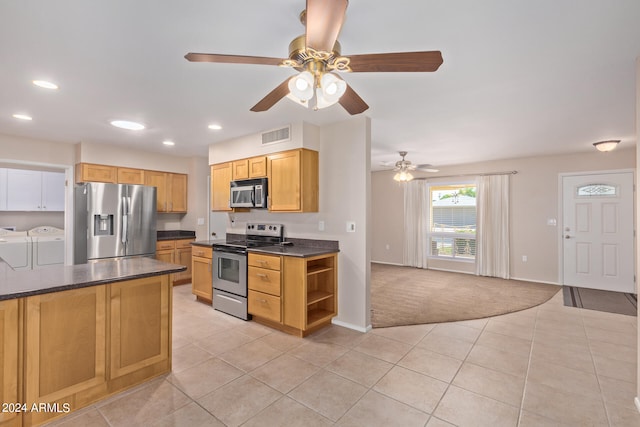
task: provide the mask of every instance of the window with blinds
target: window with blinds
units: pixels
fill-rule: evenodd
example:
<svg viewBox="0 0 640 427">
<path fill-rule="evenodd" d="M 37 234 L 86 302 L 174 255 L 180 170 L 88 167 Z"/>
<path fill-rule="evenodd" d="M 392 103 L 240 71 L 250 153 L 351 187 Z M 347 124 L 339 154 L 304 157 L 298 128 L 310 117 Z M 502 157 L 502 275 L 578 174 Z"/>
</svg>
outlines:
<svg viewBox="0 0 640 427">
<path fill-rule="evenodd" d="M 454 185 L 445 185 L 431 186 L 429 190 L 431 205 L 430 211 L 429 248 L 429 256 L 471 261 L 475 260 L 476 250 L 476 186 L 472 184 L 456 184 Z"/>
</svg>

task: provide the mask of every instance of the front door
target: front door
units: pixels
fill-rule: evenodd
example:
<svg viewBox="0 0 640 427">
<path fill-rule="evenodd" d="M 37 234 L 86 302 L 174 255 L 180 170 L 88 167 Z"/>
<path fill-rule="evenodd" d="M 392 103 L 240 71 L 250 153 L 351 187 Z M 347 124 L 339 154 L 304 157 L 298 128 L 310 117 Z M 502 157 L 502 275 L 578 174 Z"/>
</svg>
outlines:
<svg viewBox="0 0 640 427">
<path fill-rule="evenodd" d="M 563 219 L 562 228 L 564 285 L 623 292 L 635 293 L 634 260 L 634 227 L 633 223 L 634 203 L 633 172 L 616 172 L 585 175 L 567 175 L 562 177 L 563 187 Z"/>
</svg>

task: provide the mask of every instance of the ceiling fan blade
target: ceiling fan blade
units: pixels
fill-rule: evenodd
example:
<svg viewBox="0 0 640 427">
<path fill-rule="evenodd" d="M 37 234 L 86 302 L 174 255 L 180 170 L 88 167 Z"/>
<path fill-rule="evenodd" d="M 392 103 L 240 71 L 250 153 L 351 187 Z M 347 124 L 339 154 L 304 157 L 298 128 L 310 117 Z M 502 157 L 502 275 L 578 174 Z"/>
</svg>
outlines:
<svg viewBox="0 0 640 427">
<path fill-rule="evenodd" d="M 339 101 L 340 105 L 350 114 L 353 115 L 361 113 L 368 109 L 369 107 L 359 95 L 347 84 L 345 93 L 342 96 Z"/>
<path fill-rule="evenodd" d="M 344 21 L 348 0 L 307 0 L 306 5 L 306 47 L 314 49 L 318 51 L 332 52 L 342 26 Z"/>
<path fill-rule="evenodd" d="M 350 60 L 349 66 L 353 72 L 431 72 L 436 71 L 443 62 L 441 51 L 424 51 L 422 52 L 405 52 L 374 54 L 355 55 L 347 56 Z"/>
<path fill-rule="evenodd" d="M 433 168 L 434 167 L 430 164 L 419 164 L 421 165 L 416 165 L 415 169 L 419 171 L 426 172 L 430 172 L 432 173 L 439 172 L 439 169 Z"/>
<path fill-rule="evenodd" d="M 184 57 L 191 62 L 202 62 L 225 63 L 250 64 L 267 65 L 279 65 L 282 61 L 282 59 L 276 58 L 252 56 L 234 55 L 211 54 L 201 53 L 189 53 Z"/>
<path fill-rule="evenodd" d="M 289 94 L 288 81 L 294 77 L 290 77 L 287 79 L 268 94 L 249 110 L 256 112 L 261 112 L 265 111 L 269 109 L 285 96 Z"/>
</svg>

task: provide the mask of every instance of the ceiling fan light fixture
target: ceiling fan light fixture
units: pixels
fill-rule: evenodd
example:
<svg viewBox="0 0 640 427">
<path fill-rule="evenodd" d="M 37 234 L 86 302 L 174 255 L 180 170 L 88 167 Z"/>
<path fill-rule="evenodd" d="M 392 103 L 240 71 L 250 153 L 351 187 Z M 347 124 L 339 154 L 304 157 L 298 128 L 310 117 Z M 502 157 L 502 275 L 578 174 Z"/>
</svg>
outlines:
<svg viewBox="0 0 640 427">
<path fill-rule="evenodd" d="M 402 171 L 399 171 L 395 174 L 393 179 L 398 182 L 406 182 L 410 181 L 414 179 L 413 175 L 409 172 L 405 170 L 400 170 Z"/>
<path fill-rule="evenodd" d="M 341 78 L 336 75 L 332 73 L 326 73 L 321 77 L 320 84 L 321 88 L 323 97 L 329 102 L 333 104 L 337 102 L 344 94 L 346 90 L 346 83 Z"/>
<path fill-rule="evenodd" d="M 289 80 L 288 85 L 289 90 L 291 95 L 296 98 L 300 101 L 307 101 L 313 97 L 314 93 L 314 86 L 315 80 L 313 75 L 308 71 L 304 71 Z"/>
<path fill-rule="evenodd" d="M 608 140 L 604 141 L 600 141 L 593 144 L 596 149 L 601 152 L 608 152 L 614 150 L 621 141 L 619 140 Z"/>
</svg>

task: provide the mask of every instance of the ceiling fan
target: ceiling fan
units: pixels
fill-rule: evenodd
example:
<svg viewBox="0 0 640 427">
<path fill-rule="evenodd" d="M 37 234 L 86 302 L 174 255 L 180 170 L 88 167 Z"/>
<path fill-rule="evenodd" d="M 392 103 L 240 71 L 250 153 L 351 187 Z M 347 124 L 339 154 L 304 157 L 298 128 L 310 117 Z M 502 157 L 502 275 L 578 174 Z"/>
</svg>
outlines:
<svg viewBox="0 0 640 427">
<path fill-rule="evenodd" d="M 190 62 L 201 62 L 273 65 L 293 68 L 300 73 L 287 79 L 250 109 L 255 112 L 266 111 L 283 98 L 287 97 L 306 107 L 312 104 L 315 110 L 339 103 L 351 115 L 362 113 L 370 107 L 336 72 L 432 72 L 437 70 L 443 61 L 441 51 L 404 52 L 342 56 L 341 47 L 337 39 L 344 21 L 348 0 L 306 0 L 306 9 L 300 14 L 300 20 L 306 28 L 306 33 L 294 39 L 289 46 L 289 57 L 285 59 L 267 57 L 200 53 L 189 53 L 184 57 Z"/>
<path fill-rule="evenodd" d="M 394 166 L 393 170 L 397 172 L 394 176 L 394 180 L 402 182 L 411 180 L 415 177 L 410 172 L 415 171 L 429 172 L 434 173 L 440 171 L 431 167 L 433 165 L 427 164 L 415 165 L 410 162 L 412 161 L 405 160 L 405 156 L 407 155 L 407 151 L 399 151 L 399 155 L 401 156 L 401 160 L 394 163 L 390 162 L 381 162 L 381 166 Z"/>
</svg>

